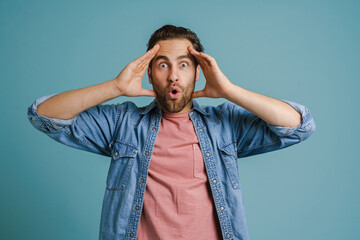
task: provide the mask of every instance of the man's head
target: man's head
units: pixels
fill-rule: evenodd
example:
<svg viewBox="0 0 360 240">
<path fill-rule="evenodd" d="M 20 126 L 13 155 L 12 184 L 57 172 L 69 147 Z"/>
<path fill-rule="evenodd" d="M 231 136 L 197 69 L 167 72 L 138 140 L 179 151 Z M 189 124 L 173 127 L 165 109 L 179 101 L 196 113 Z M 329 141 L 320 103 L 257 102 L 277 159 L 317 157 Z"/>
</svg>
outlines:
<svg viewBox="0 0 360 240">
<path fill-rule="evenodd" d="M 197 61 L 190 53 L 187 48 L 189 45 L 199 52 L 203 52 L 203 48 L 196 34 L 186 28 L 169 25 L 166 25 L 155 31 L 151 37 L 148 44 L 148 50 L 152 48 L 155 44 L 159 44 L 160 48 L 152 60 L 149 65 L 148 72 L 149 81 L 153 86 L 153 88 L 156 93 L 156 98 L 158 103 L 163 110 L 167 112 L 184 112 L 189 111 L 192 105 L 191 96 L 194 91 L 195 83 L 198 79 L 199 75 L 199 67 Z"/>
<path fill-rule="evenodd" d="M 192 46 L 195 50 L 199 52 L 203 52 L 205 50 L 204 49 L 197 35 L 189 29 L 187 28 L 181 27 L 177 27 L 173 25 L 164 25 L 164 26 L 155 31 L 152 35 L 147 45 L 147 51 L 154 47 L 154 45 L 158 42 L 162 40 L 175 39 L 185 39 L 189 40 L 192 44 Z M 195 67 L 197 67 L 198 63 L 195 59 Z M 149 65 L 150 69 L 152 66 L 152 60 Z"/>
</svg>

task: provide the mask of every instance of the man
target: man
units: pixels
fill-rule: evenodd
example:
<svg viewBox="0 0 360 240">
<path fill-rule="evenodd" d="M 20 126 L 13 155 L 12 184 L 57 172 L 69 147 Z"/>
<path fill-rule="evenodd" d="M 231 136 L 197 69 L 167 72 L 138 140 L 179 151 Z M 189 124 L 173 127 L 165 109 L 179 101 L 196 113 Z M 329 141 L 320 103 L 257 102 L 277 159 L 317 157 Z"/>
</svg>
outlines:
<svg viewBox="0 0 360 240">
<path fill-rule="evenodd" d="M 100 231 L 100 239 L 249 239 L 246 222 L 238 173 L 237 158 L 278 150 L 307 139 L 315 129 L 315 124 L 308 109 L 300 104 L 288 101 L 282 101 L 252 92 L 235 85 L 221 72 L 214 58 L 203 52 L 203 48 L 196 34 L 185 28 L 166 25 L 154 32 L 148 44 L 148 52 L 126 66 L 115 79 L 93 86 L 43 97 L 36 100 L 28 110 L 29 119 L 34 126 L 54 139 L 69 146 L 111 157 L 102 211 Z M 108 105 L 100 104 L 119 96 L 152 96 L 156 99 L 146 107 L 138 107 L 132 102 Z M 198 105 L 194 99 L 198 97 L 224 98 L 230 101 L 216 107 Z M 200 66 L 206 79 L 206 84 L 203 90 L 194 93 L 195 82 L 199 79 Z M 142 89 L 142 79 L 146 71 L 154 90 Z"/>
</svg>

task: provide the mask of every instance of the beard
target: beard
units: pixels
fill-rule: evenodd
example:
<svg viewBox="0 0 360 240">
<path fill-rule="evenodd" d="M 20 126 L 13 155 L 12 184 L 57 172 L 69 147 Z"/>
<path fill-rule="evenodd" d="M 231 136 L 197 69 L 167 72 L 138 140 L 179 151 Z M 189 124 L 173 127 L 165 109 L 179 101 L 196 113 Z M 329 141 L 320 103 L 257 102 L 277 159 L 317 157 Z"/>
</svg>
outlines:
<svg viewBox="0 0 360 240">
<path fill-rule="evenodd" d="M 188 86 L 184 88 L 176 84 L 169 84 L 168 88 L 162 89 L 161 89 L 157 86 L 153 84 L 153 89 L 155 92 L 157 101 L 161 108 L 162 108 L 168 112 L 173 113 L 177 113 L 184 109 L 187 105 L 192 99 L 192 93 L 194 92 L 195 86 L 195 78 L 193 82 L 193 83 Z M 171 87 L 172 87 L 175 86 L 179 87 L 182 91 L 181 95 L 176 99 L 171 99 L 169 98 L 167 90 Z"/>
</svg>

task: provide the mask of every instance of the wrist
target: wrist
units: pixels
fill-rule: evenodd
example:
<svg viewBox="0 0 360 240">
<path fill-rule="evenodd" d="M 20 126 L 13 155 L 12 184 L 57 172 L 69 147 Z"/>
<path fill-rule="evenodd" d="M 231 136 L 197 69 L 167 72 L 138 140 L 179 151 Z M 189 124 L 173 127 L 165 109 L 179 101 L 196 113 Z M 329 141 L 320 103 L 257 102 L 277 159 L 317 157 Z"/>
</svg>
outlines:
<svg viewBox="0 0 360 240">
<path fill-rule="evenodd" d="M 223 98 L 228 99 L 226 100 L 232 101 L 230 100 L 234 97 L 236 90 L 236 88 L 240 87 L 230 82 L 227 86 L 224 91 L 224 94 Z"/>
<path fill-rule="evenodd" d="M 109 81 L 115 96 L 116 97 L 118 97 L 124 95 L 122 91 L 118 86 L 116 80 L 117 79 L 113 79 Z"/>
</svg>

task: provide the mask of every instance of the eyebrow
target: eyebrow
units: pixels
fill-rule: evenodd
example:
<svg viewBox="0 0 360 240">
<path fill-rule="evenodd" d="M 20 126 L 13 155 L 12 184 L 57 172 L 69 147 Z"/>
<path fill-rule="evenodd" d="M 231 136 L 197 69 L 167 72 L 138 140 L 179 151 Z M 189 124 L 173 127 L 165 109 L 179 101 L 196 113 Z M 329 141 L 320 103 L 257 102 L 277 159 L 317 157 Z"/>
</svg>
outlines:
<svg viewBox="0 0 360 240">
<path fill-rule="evenodd" d="M 169 61 L 169 58 L 163 55 L 160 55 L 156 57 L 154 61 L 156 62 L 161 59 L 165 59 L 163 60 Z M 181 55 L 177 57 L 177 60 L 183 59 L 187 58 L 185 59 L 193 60 L 188 56 L 190 55 Z"/>
</svg>

